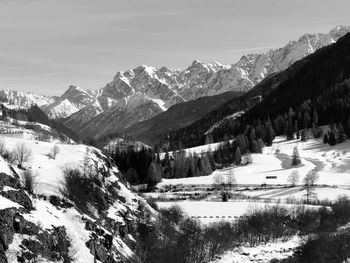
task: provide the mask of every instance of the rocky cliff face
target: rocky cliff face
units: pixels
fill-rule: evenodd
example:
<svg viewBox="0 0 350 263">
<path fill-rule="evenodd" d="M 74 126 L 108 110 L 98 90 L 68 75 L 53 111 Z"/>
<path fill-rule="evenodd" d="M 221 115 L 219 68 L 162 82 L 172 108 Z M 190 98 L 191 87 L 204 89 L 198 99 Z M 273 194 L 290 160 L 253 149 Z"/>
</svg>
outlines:
<svg viewBox="0 0 350 263">
<path fill-rule="evenodd" d="M 52 170 L 51 174 L 44 175 L 41 170 L 37 184 L 40 185 L 35 193 L 29 193 L 24 185 L 20 175 L 21 170 L 8 164 L 1 156 L 0 159 L 0 262 L 34 262 L 42 260 L 46 262 L 78 262 L 85 263 L 98 261 L 103 262 L 140 262 L 135 253 L 137 244 L 135 240 L 137 224 L 154 217 L 155 213 L 143 199 L 131 192 L 120 175 L 117 168 L 109 163 L 108 159 L 97 150 L 91 147 L 85 154 L 91 162 L 91 167 L 86 169 L 97 171 L 90 175 L 84 186 L 86 201 L 86 207 L 78 200 L 72 200 L 62 193 L 53 182 L 52 178 L 62 177 L 57 170 L 53 169 L 52 160 L 40 165 L 44 172 L 46 168 Z M 46 143 L 39 142 L 38 147 L 44 150 Z M 72 145 L 70 152 L 76 151 L 78 146 Z M 34 148 L 34 159 L 39 158 L 38 154 Z M 61 156 L 68 161 L 67 156 Z M 31 165 L 35 167 L 35 160 Z"/>
</svg>

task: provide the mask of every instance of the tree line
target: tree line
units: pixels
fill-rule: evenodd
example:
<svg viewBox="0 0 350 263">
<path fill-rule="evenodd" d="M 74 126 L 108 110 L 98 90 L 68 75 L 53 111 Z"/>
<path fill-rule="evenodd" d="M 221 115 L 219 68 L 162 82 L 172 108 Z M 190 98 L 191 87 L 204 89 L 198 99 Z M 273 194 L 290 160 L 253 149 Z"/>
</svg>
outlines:
<svg viewBox="0 0 350 263">
<path fill-rule="evenodd" d="M 157 148 L 154 149 L 143 147 L 140 151 L 131 146 L 125 150 L 121 150 L 117 147 L 114 149 L 109 148 L 108 154 L 126 178 L 132 184 L 147 184 L 152 187 L 156 184 L 163 178 L 181 178 L 203 176 L 210 174 L 215 170 L 224 166 L 247 164 L 251 162 L 251 157 L 247 154 L 252 153 L 261 153 L 262 149 L 264 145 L 261 139 L 257 139 L 254 127 L 249 127 L 244 135 L 240 135 L 234 140 L 230 141 L 228 140 L 222 143 L 213 151 L 209 147 L 207 151 L 200 154 L 188 152 L 184 150 L 174 151 L 170 153 L 166 150 L 162 159 L 160 158 L 160 154 Z M 269 136 L 272 143 L 274 136 L 270 133 Z"/>
</svg>

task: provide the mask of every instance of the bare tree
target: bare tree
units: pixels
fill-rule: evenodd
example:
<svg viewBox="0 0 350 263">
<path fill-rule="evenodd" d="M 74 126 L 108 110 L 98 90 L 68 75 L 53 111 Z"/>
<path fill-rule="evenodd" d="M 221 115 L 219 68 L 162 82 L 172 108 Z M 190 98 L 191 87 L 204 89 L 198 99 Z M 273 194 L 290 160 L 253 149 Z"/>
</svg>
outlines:
<svg viewBox="0 0 350 263">
<path fill-rule="evenodd" d="M 294 170 L 289 176 L 287 180 L 293 187 L 299 182 L 299 178 L 300 178 L 298 171 Z"/>
<path fill-rule="evenodd" d="M 230 188 L 231 191 L 233 185 L 234 187 L 237 183 L 237 181 L 233 170 L 230 170 L 228 174 L 226 179 L 226 183 Z"/>
<path fill-rule="evenodd" d="M 217 186 L 223 185 L 224 184 L 224 180 L 222 175 L 219 173 L 218 173 L 214 175 L 213 178 L 213 183 Z"/>
<path fill-rule="evenodd" d="M 50 154 L 51 158 L 55 159 L 57 155 L 60 151 L 60 150 L 57 144 L 54 144 L 51 150 Z"/>
<path fill-rule="evenodd" d="M 306 202 L 309 203 L 311 198 L 316 198 L 316 193 L 315 193 L 313 188 L 315 183 L 316 183 L 319 178 L 318 174 L 316 169 L 310 170 L 303 180 L 303 182 L 305 185 L 307 193 L 306 194 Z"/>
<path fill-rule="evenodd" d="M 15 148 L 14 151 L 13 156 L 14 154 L 14 159 L 17 161 L 18 165 L 19 168 L 23 168 L 23 164 L 27 162 L 31 159 L 32 155 L 32 151 L 23 143 L 18 143 Z"/>
</svg>

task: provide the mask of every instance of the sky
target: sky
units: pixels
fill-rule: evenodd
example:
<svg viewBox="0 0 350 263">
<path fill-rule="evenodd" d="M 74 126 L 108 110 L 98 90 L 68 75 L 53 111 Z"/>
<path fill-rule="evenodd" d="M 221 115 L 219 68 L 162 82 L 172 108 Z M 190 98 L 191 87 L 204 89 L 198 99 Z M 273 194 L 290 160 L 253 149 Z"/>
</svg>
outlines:
<svg viewBox="0 0 350 263">
<path fill-rule="evenodd" d="M 116 72 L 123 71 L 142 65 L 158 67 L 164 66 L 177 69 L 185 69 L 196 59 L 205 62 L 217 61 L 223 64 L 233 64 L 244 54 L 262 52 L 285 45 L 288 41 L 297 39 L 304 33 L 325 33 L 338 25 L 350 25 L 350 0 L 344 0 L 178 0 L 0 0 L 0 89 L 10 89 L 33 92 L 45 95 L 60 95 L 71 85 L 76 85 L 86 89 L 95 89 L 103 87 L 112 80 Z"/>
</svg>

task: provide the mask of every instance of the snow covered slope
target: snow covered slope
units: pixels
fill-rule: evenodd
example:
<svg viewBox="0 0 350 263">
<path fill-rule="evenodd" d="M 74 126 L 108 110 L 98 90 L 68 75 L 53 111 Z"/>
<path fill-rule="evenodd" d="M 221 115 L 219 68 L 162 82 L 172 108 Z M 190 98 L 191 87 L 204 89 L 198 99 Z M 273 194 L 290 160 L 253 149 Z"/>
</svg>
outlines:
<svg viewBox="0 0 350 263">
<path fill-rule="evenodd" d="M 12 164 L 0 156 L 0 233 L 6 233 L 6 236 L 0 234 L 0 239 L 4 246 L 0 246 L 0 256 L 1 262 L 19 262 L 23 260 L 29 261 L 35 258 L 42 262 L 62 262 L 69 257 L 74 262 L 86 263 L 95 261 L 102 262 L 139 262 L 133 251 L 135 244 L 135 229 L 137 222 L 153 216 L 153 211 L 143 199 L 132 193 L 121 177 L 117 168 L 111 164 L 105 156 L 97 149 L 83 145 L 65 144 L 57 144 L 59 152 L 55 159 L 49 156 L 55 143 L 18 138 L 6 137 L 2 139 L 5 144 L 6 150 L 13 151 L 19 145 L 23 145 L 32 151 L 32 156 L 25 164 L 26 169 L 31 169 L 35 177 L 34 194 L 30 194 L 22 185 L 23 179 L 23 171 L 15 166 L 16 162 Z M 86 211 L 79 205 L 67 199 L 62 193 L 64 177 L 63 167 L 75 167 L 83 170 L 83 162 L 85 169 L 96 172 L 90 173 L 93 183 L 88 195 L 103 201 L 103 210 L 100 203 L 88 203 Z"/>
</svg>

